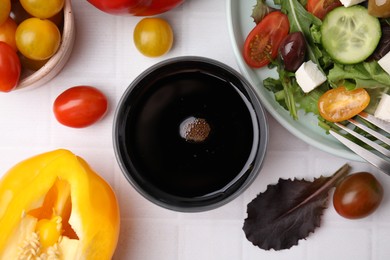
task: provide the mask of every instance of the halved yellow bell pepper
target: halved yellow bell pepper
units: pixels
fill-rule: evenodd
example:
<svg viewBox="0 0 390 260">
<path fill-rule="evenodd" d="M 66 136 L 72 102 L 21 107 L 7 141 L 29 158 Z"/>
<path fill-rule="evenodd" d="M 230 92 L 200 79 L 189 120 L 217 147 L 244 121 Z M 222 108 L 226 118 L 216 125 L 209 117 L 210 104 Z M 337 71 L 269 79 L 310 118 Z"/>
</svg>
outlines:
<svg viewBox="0 0 390 260">
<path fill-rule="evenodd" d="M 90 168 L 85 161 L 68 150 L 60 149 L 32 157 L 17 164 L 6 173 L 0 181 L 0 259 L 68 259 L 72 260 L 85 259 L 91 260 L 96 259 L 111 259 L 117 244 L 120 225 L 120 219 L 118 203 L 115 194 L 109 184 Z"/>
</svg>

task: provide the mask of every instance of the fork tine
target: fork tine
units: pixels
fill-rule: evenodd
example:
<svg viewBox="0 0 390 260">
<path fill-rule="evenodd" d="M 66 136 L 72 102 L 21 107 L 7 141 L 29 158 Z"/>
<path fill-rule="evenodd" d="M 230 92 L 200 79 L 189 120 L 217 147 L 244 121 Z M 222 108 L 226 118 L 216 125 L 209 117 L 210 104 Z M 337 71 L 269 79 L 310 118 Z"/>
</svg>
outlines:
<svg viewBox="0 0 390 260">
<path fill-rule="evenodd" d="M 390 175 L 390 162 L 384 159 L 370 151 L 364 148 L 344 137 L 335 131 L 334 130 L 330 130 L 330 134 L 340 141 L 342 143 L 348 147 L 353 151 L 364 159 L 368 162 L 375 166 L 379 169 L 383 171 L 385 174 Z"/>
<path fill-rule="evenodd" d="M 377 126 L 382 129 L 389 133 L 390 133 L 390 123 L 387 122 L 383 120 L 377 118 L 372 115 L 365 112 L 362 112 L 358 114 L 358 116 Z"/>
<path fill-rule="evenodd" d="M 339 123 L 336 123 L 336 125 L 342 129 L 355 137 L 363 142 L 367 144 L 378 151 L 384 155 L 388 157 L 390 157 L 390 151 L 387 149 L 386 149 L 377 143 L 376 143 L 369 139 L 363 136 L 349 128 Z"/>
<path fill-rule="evenodd" d="M 356 126 L 360 128 L 366 132 L 370 134 L 378 139 L 382 141 L 388 145 L 390 145 L 390 139 L 378 132 L 357 121 L 353 119 L 349 119 L 348 121 Z"/>
</svg>

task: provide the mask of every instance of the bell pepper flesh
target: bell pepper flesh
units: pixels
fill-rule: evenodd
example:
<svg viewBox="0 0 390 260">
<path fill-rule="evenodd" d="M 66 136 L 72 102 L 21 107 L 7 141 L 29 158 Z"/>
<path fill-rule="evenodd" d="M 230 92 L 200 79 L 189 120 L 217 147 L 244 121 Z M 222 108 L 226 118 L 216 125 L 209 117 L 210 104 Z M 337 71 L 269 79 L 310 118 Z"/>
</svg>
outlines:
<svg viewBox="0 0 390 260">
<path fill-rule="evenodd" d="M 20 259 L 28 256 L 32 252 L 42 257 L 54 255 L 61 259 L 111 259 L 115 250 L 119 235 L 120 221 L 119 206 L 114 192 L 107 182 L 91 169 L 85 161 L 68 150 L 60 149 L 32 157 L 17 164 L 6 173 L 0 181 L 0 259 Z"/>
</svg>

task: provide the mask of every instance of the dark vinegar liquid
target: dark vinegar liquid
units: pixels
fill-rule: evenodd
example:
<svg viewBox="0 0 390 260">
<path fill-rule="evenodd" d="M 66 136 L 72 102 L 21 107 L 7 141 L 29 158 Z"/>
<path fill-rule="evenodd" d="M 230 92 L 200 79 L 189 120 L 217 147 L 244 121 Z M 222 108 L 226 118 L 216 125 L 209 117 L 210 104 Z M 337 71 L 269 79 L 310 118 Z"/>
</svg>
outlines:
<svg viewBox="0 0 390 260">
<path fill-rule="evenodd" d="M 254 132 L 253 113 L 237 89 L 224 80 L 201 72 L 182 72 L 168 77 L 151 84 L 140 92 L 134 104 L 130 104 L 132 112 L 128 113 L 125 132 L 131 137 L 125 140 L 126 146 L 131 147 L 131 158 L 135 171 L 142 174 L 134 174 L 139 177 L 141 183 L 147 182 L 154 188 L 172 195 L 190 198 L 208 195 L 224 188 L 243 170 L 254 148 Z M 190 118 L 200 119 L 207 123 L 207 137 L 194 142 L 183 137 L 182 131 L 183 123 Z"/>
</svg>

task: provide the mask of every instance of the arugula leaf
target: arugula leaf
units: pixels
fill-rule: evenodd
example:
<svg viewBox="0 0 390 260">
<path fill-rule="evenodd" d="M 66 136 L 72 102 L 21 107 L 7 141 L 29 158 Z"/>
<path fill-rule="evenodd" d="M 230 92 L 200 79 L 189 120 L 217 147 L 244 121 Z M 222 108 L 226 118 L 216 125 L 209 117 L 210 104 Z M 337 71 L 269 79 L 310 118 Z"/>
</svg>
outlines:
<svg viewBox="0 0 390 260">
<path fill-rule="evenodd" d="M 322 88 L 314 90 L 307 94 L 305 94 L 296 82 L 295 74 L 288 72 L 283 69 L 282 61 L 276 60 L 274 64 L 278 69 L 279 79 L 277 80 L 266 79 L 263 83 L 266 88 L 274 92 L 276 101 L 289 111 L 290 115 L 296 120 L 298 119 L 298 108 L 303 109 L 307 113 L 312 112 L 318 114 L 317 103 L 319 97 L 325 90 Z M 317 45 L 321 42 L 320 27 L 322 23 L 319 19 L 308 12 L 304 7 L 305 1 L 291 0 L 275 0 L 274 3 L 280 5 L 283 12 L 287 14 L 290 24 L 290 32 L 300 31 L 304 34 L 307 46 L 307 57 L 317 64 L 321 64 L 325 67 L 328 66 L 330 60 L 321 50 Z"/>
<path fill-rule="evenodd" d="M 284 0 L 280 2 L 282 10 L 287 14 L 290 24 L 290 32 L 294 32 L 299 31 L 303 33 L 307 42 L 307 47 L 308 56 L 314 63 L 319 64 L 318 58 L 322 57 L 322 52 L 316 45 L 312 36 L 311 31 L 311 27 L 314 25 L 320 27 L 322 23 L 322 21 L 307 11 L 301 3 L 297 0 Z"/>
<path fill-rule="evenodd" d="M 329 84 L 325 83 L 311 91 L 310 92 L 303 95 L 297 96 L 296 101 L 297 103 L 299 108 L 304 110 L 307 113 L 312 113 L 316 115 L 320 114 L 319 113 L 318 108 L 318 101 L 321 96 L 328 90 L 329 90 Z"/>
<path fill-rule="evenodd" d="M 252 14 L 251 16 L 256 24 L 257 24 L 269 13 L 275 10 L 275 9 L 266 4 L 266 0 L 257 0 L 257 2 L 255 6 L 253 7 Z"/>
<path fill-rule="evenodd" d="M 274 92 L 276 101 L 287 110 L 289 111 L 291 116 L 295 119 L 298 119 L 297 110 L 295 99 L 295 97 L 301 90 L 296 81 L 293 73 L 291 73 L 278 67 L 279 79 L 268 78 L 263 81 L 263 85 L 270 91 Z"/>
</svg>

